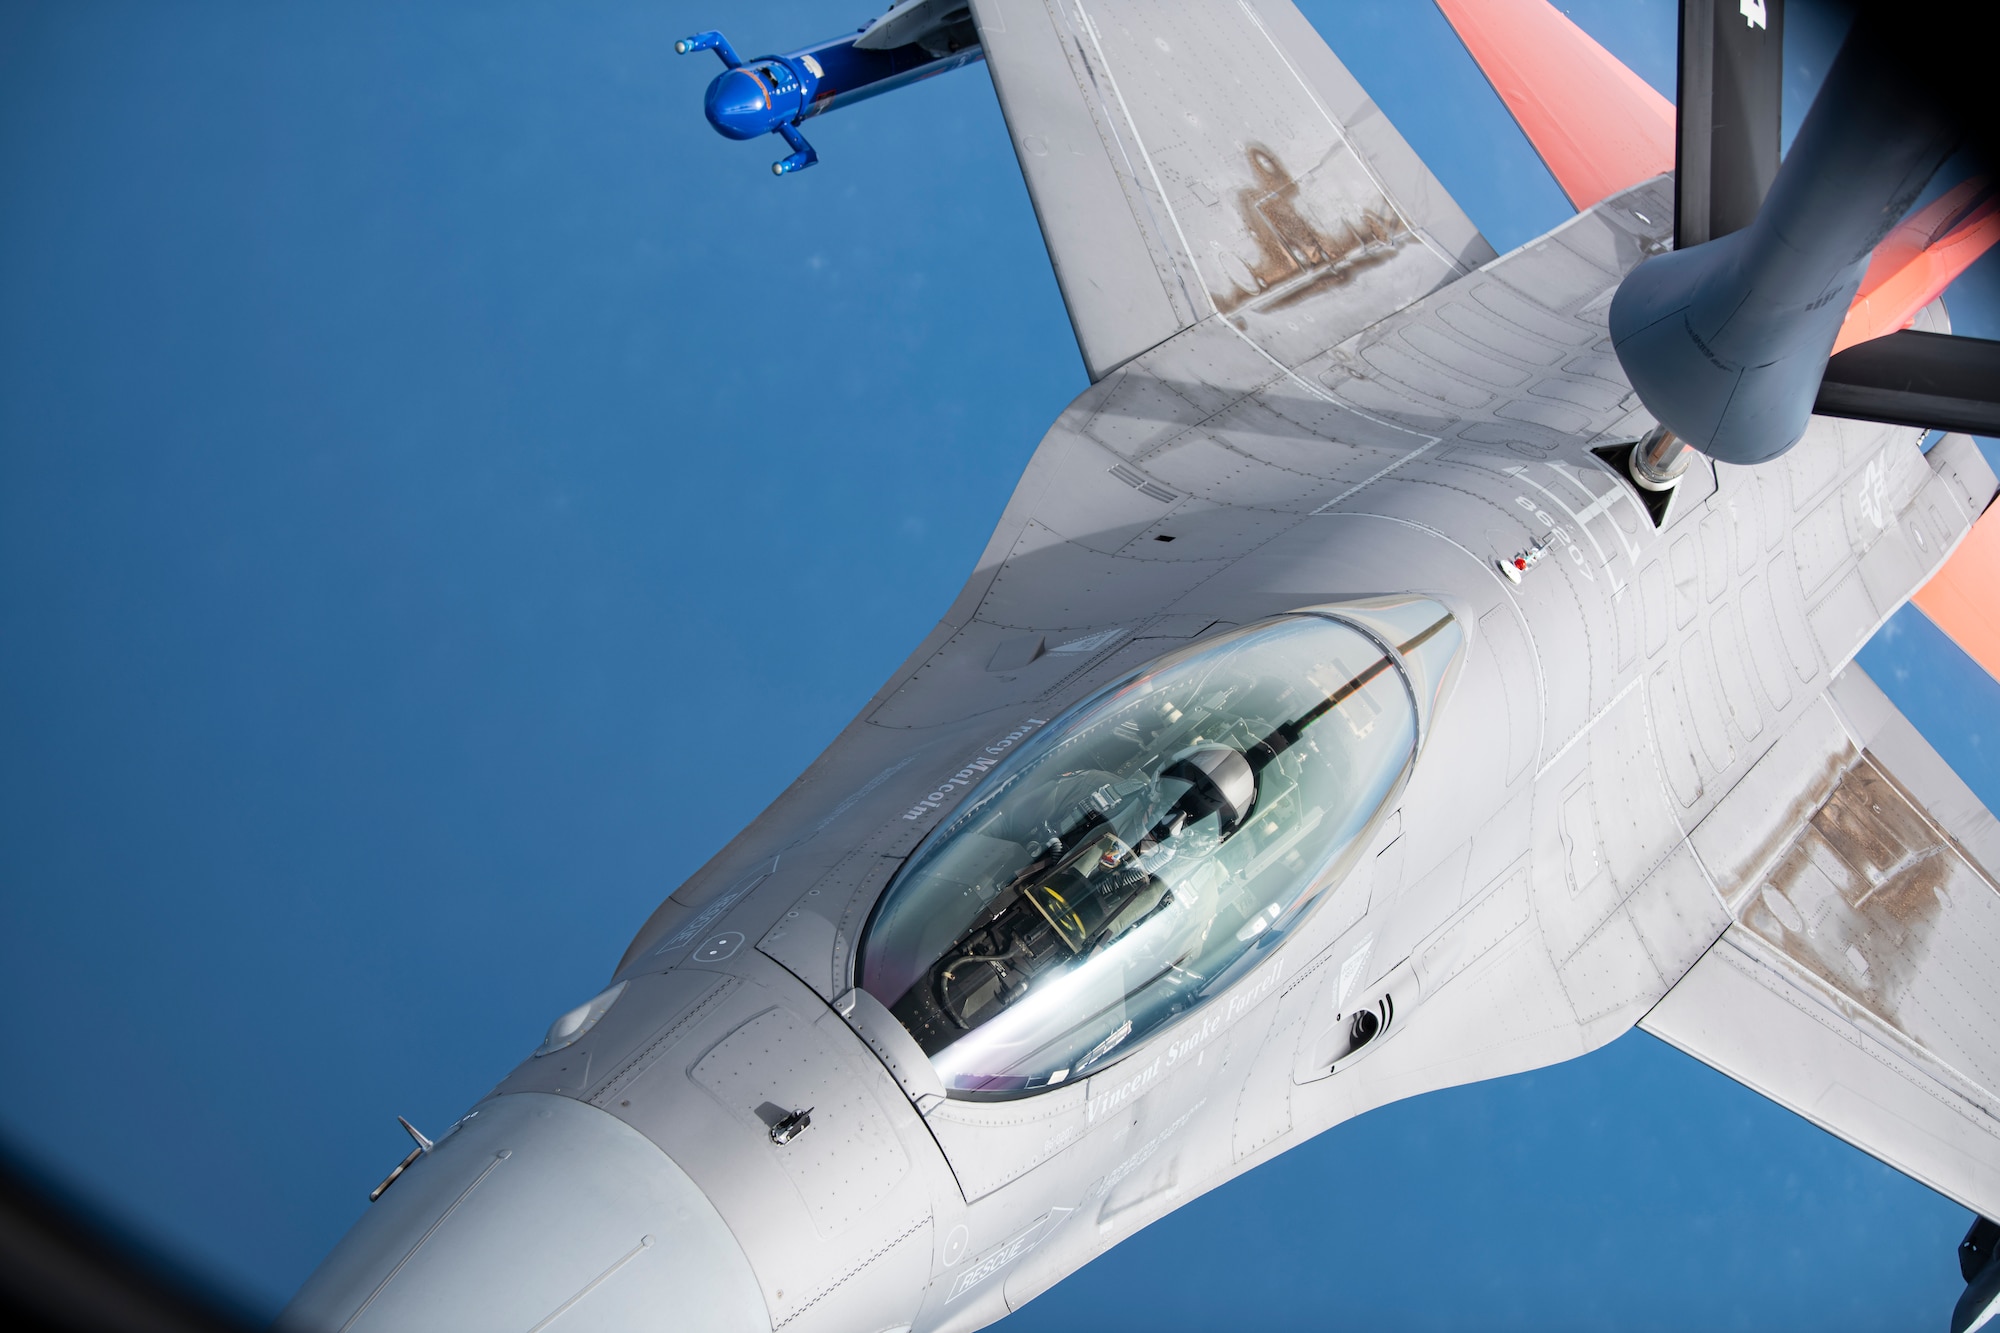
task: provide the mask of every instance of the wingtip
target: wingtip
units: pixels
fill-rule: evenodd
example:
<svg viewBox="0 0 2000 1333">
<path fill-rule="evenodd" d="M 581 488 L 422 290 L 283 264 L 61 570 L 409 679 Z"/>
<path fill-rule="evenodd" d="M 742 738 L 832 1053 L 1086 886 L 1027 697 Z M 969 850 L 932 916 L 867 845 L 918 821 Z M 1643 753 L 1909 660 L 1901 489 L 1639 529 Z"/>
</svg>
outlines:
<svg viewBox="0 0 2000 1333">
<path fill-rule="evenodd" d="M 1573 205 L 1581 212 L 1613 193 L 1674 168 L 1674 105 L 1546 0 L 1435 0 L 1441 10 Z"/>
</svg>

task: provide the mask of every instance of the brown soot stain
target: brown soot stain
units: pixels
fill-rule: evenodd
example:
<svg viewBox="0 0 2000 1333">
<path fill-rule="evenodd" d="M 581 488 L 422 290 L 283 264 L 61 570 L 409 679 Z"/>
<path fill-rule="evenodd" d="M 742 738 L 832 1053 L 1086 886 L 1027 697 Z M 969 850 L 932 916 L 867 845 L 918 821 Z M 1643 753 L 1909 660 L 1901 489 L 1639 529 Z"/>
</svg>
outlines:
<svg viewBox="0 0 2000 1333">
<path fill-rule="evenodd" d="M 1843 746 L 1842 750 L 1829 756 L 1812 779 L 1789 804 L 1784 816 L 1767 838 L 1728 872 L 1730 882 L 1725 896 L 1731 904 L 1740 906 L 1748 895 L 1766 882 L 1764 878 L 1753 878 L 1753 872 L 1769 864 L 1797 838 L 1798 832 L 1827 801 L 1859 757 L 1853 749 Z"/>
<path fill-rule="evenodd" d="M 1864 754 L 1813 814 L 1791 848 L 1763 883 L 1786 896 L 1803 919 L 1803 930 L 1788 930 L 1761 902 L 1745 915 L 1749 929 L 1845 996 L 1921 1044 L 1925 1035 L 1911 1031 L 1899 1012 L 1900 1000 L 1923 967 L 1931 934 L 1947 903 L 1946 886 L 1955 878 L 1984 879 L 1926 820 L 1901 789 Z"/>
<path fill-rule="evenodd" d="M 1239 217 L 1259 248 L 1256 260 L 1243 265 L 1258 288 L 1249 292 L 1231 278 L 1227 292 L 1211 292 L 1219 310 L 1226 315 L 1249 303 L 1259 310 L 1285 309 L 1327 289 L 1347 284 L 1361 272 L 1389 261 L 1415 236 L 1382 200 L 1329 235 L 1300 213 L 1300 185 L 1269 148 L 1254 143 L 1246 146 L 1246 157 L 1257 185 L 1236 193 Z"/>
</svg>

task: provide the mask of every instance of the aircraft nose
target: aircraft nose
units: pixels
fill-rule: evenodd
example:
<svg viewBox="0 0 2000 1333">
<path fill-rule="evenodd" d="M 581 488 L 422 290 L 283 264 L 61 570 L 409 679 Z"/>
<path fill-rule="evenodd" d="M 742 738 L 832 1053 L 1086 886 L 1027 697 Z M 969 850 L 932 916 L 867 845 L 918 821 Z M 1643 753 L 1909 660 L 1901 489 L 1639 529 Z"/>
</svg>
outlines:
<svg viewBox="0 0 2000 1333">
<path fill-rule="evenodd" d="M 368 1211 L 306 1282 L 277 1321 L 283 1333 L 556 1333 L 655 1330 L 663 1326 L 768 1333 L 769 1317 L 751 1267 L 720 1215 L 684 1172 L 644 1136 L 609 1114 L 571 1098 L 527 1092 L 494 1098 L 415 1163 Z"/>
</svg>

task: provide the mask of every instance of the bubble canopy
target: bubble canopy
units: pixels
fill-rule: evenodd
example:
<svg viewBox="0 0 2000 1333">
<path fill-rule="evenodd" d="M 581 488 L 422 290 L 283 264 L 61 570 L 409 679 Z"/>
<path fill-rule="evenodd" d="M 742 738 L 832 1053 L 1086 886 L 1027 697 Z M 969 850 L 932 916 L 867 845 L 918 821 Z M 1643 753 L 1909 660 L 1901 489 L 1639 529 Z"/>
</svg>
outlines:
<svg viewBox="0 0 2000 1333">
<path fill-rule="evenodd" d="M 1456 621 L 1433 601 L 1403 601 L 1388 618 L 1365 618 L 1384 638 L 1327 614 L 1300 613 L 1246 627 L 1167 655 L 1073 708 L 992 773 L 955 816 L 933 832 L 887 888 L 860 945 L 860 985 L 894 1014 L 922 1047 L 953 1097 L 1018 1097 L 1089 1074 L 1253 968 L 1336 878 L 1408 773 L 1417 749 L 1419 714 L 1462 639 Z"/>
</svg>

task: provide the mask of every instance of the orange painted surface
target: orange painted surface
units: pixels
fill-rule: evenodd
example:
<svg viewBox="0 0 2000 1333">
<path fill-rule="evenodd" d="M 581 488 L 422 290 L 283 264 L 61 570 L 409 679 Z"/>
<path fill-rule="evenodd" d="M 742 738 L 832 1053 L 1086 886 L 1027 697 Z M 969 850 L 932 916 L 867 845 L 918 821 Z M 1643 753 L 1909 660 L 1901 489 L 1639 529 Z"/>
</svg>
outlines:
<svg viewBox="0 0 2000 1333">
<path fill-rule="evenodd" d="M 1858 292 L 1864 296 L 1880 287 L 1886 278 L 1910 262 L 1955 226 L 1989 188 L 1984 177 L 1975 176 L 1960 183 L 1923 208 L 1902 219 L 1876 246 Z"/>
<path fill-rule="evenodd" d="M 1986 511 L 1947 562 L 1911 600 L 1990 675 L 2000 680 L 2000 505 Z"/>
<path fill-rule="evenodd" d="M 1877 247 L 1834 346 L 1835 351 L 1906 328 L 1918 313 L 2000 238 L 2000 196 L 1993 196 L 1984 178 L 1964 182 L 1897 225 Z"/>
<path fill-rule="evenodd" d="M 1672 169 L 1675 161 L 1675 111 L 1671 103 L 1545 0 L 1436 0 L 1444 14 L 1574 206 L 1581 211 L 1617 191 Z"/>
</svg>

